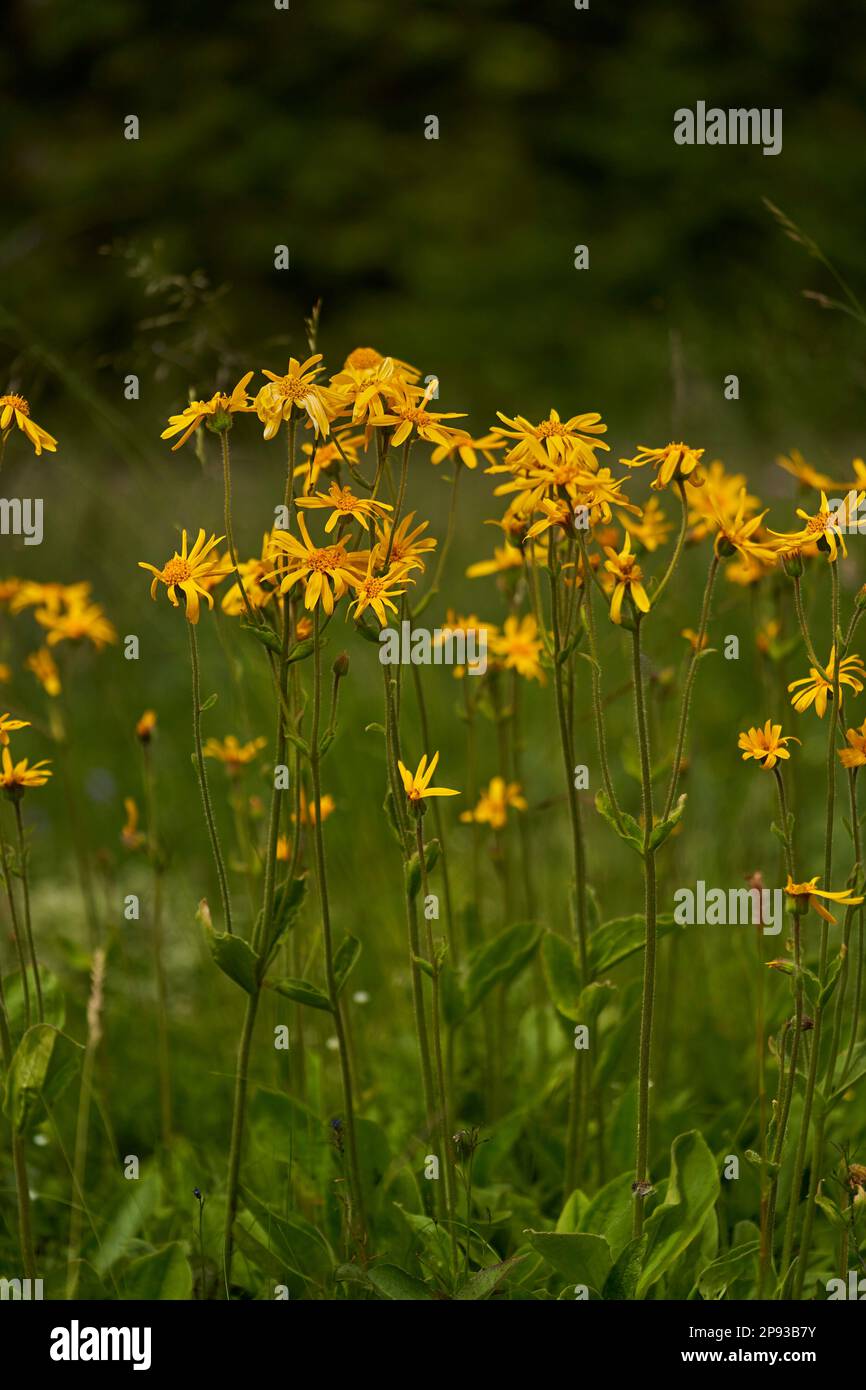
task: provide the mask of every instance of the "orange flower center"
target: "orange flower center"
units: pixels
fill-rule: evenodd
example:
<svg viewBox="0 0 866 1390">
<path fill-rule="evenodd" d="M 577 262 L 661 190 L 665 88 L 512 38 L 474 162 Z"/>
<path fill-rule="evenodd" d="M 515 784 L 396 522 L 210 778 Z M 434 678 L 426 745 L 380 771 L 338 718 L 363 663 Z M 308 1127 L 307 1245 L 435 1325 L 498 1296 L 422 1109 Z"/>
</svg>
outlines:
<svg viewBox="0 0 866 1390">
<path fill-rule="evenodd" d="M 543 438 L 551 436 L 566 436 L 568 432 L 562 422 L 548 420 L 540 423 L 536 431 L 538 438 Z"/>
<path fill-rule="evenodd" d="M 346 366 L 352 368 L 363 370 L 371 368 L 382 362 L 384 358 L 373 348 L 358 348 L 351 353 L 346 360 Z"/>
<path fill-rule="evenodd" d="M 0 398 L 0 403 L 13 409 L 27 416 L 31 413 L 28 401 L 24 398 L 18 395 L 5 395 Z"/>
<path fill-rule="evenodd" d="M 161 573 L 160 577 L 165 584 L 169 586 L 182 583 L 191 577 L 191 569 L 187 561 L 176 555 L 166 564 Z"/>
</svg>

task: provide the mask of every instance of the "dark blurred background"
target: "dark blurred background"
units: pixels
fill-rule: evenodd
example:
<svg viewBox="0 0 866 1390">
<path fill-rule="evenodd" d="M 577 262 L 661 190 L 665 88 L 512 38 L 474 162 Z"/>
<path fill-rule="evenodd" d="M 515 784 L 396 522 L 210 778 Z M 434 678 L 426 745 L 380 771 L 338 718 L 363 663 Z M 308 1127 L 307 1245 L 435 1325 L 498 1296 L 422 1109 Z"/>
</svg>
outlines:
<svg viewBox="0 0 866 1390">
<path fill-rule="evenodd" d="M 470 4 L 334 0 L 277 11 L 270 0 L 152 5 L 125 0 L 6 0 L 0 71 L 3 144 L 0 244 L 0 333 L 9 373 L 32 391 L 36 366 L 45 392 L 65 391 L 92 416 L 92 390 L 116 429 L 129 429 L 120 380 L 130 370 L 143 376 L 141 414 L 163 415 L 168 397 L 209 391 L 249 365 L 271 365 L 304 346 L 300 319 L 316 298 L 324 301 L 321 345 L 328 356 L 367 340 L 436 371 L 485 422 L 495 407 L 543 412 L 554 402 L 596 409 L 645 435 L 670 432 L 674 373 L 683 373 L 676 429 L 702 426 L 728 372 L 741 376 L 741 401 L 714 420 L 716 453 L 748 433 L 773 434 L 774 446 L 858 428 L 864 377 L 856 326 L 801 300 L 802 289 L 834 290 L 826 272 L 785 239 L 761 202 L 766 196 L 812 234 L 855 286 L 866 282 L 866 120 L 862 101 L 866 24 L 862 3 L 817 6 L 812 0 L 727 0 L 722 4 L 591 4 L 473 0 Z M 709 105 L 783 108 L 785 142 L 778 158 L 752 148 L 682 148 L 673 142 L 673 111 L 702 99 Z M 590 246 L 590 271 L 573 269 L 573 246 Z M 274 245 L 290 246 L 291 270 L 273 268 Z M 124 140 L 124 117 L 140 120 L 140 140 Z M 424 119 L 439 117 L 440 140 L 424 139 Z M 158 405 L 150 388 L 163 376 Z"/>
</svg>

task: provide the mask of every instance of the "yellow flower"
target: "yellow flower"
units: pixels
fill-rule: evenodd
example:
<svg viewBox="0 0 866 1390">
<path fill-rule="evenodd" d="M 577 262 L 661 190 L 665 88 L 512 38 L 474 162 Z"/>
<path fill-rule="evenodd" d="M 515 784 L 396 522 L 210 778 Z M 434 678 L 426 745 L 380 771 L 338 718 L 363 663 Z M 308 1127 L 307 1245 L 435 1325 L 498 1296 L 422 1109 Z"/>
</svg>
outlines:
<svg viewBox="0 0 866 1390">
<path fill-rule="evenodd" d="M 278 557 L 282 555 L 288 556 L 291 571 L 281 580 L 280 593 L 286 593 L 299 579 L 305 583 L 305 607 L 312 611 L 320 601 L 327 616 L 333 613 L 335 604 L 356 581 L 357 576 L 351 567 L 353 557 L 345 551 L 346 539 L 342 538 L 336 544 L 325 547 L 315 547 L 310 538 L 303 515 L 299 513 L 298 520 L 302 541 L 283 531 L 275 530 L 272 539 L 272 553 Z"/>
<path fill-rule="evenodd" d="M 250 607 L 256 610 L 264 608 L 273 598 L 276 588 L 269 582 L 273 576 L 272 539 L 270 532 L 264 532 L 260 557 L 241 562 L 236 566 Z M 238 616 L 246 613 L 246 607 L 238 578 L 234 579 L 221 600 L 221 609 L 231 616 Z"/>
<path fill-rule="evenodd" d="M 47 609 L 37 610 L 34 617 L 47 631 L 47 642 L 50 647 L 64 640 L 78 641 L 88 639 L 98 651 L 118 640 L 115 628 L 106 617 L 100 605 L 95 603 L 75 603 L 62 613 L 53 613 Z"/>
<path fill-rule="evenodd" d="M 8 747 L 2 747 L 2 772 L 0 772 L 0 787 L 13 795 L 29 788 L 43 787 L 52 773 L 48 770 L 49 764 L 44 760 L 30 766 L 26 758 L 17 763 L 13 763 Z"/>
<path fill-rule="evenodd" d="M 200 596 L 205 598 L 209 606 L 213 608 L 213 600 L 203 581 L 221 571 L 223 566 L 219 556 L 213 553 L 215 548 L 224 537 L 213 536 L 207 541 L 204 529 L 200 529 L 193 547 L 189 551 L 186 529 L 182 533 L 182 546 L 180 554 L 175 553 L 161 570 L 146 562 L 139 562 L 139 566 L 152 572 L 154 576 L 151 586 L 151 599 L 156 599 L 158 584 L 166 585 L 169 601 L 176 607 L 180 606 L 177 594 L 178 587 L 184 595 L 186 619 L 194 625 L 198 624 L 200 613 Z"/>
<path fill-rule="evenodd" d="M 776 537 L 780 543 L 777 548 L 783 554 L 789 554 L 807 544 L 819 542 L 829 555 L 831 564 L 837 560 L 839 546 L 846 557 L 847 553 L 843 533 L 850 529 L 856 530 L 858 525 L 856 514 L 864 496 L 863 492 L 857 493 L 853 500 L 846 497 L 839 508 L 831 512 L 826 493 L 822 491 L 820 507 L 817 513 L 811 514 L 798 508 L 795 513 L 807 523 L 800 531 L 789 534 L 770 531 L 770 535 Z"/>
<path fill-rule="evenodd" d="M 470 578 L 485 577 L 491 575 L 503 573 L 509 570 L 522 568 L 523 563 L 522 550 L 507 543 L 502 547 L 494 547 L 494 554 L 492 559 L 476 562 L 469 566 L 466 571 L 466 576 Z"/>
<path fill-rule="evenodd" d="M 268 379 L 268 384 L 261 388 L 255 399 L 255 408 L 260 420 L 265 424 L 264 439 L 269 440 L 275 437 L 284 421 L 289 421 L 295 408 L 308 417 L 317 435 L 328 436 L 330 429 L 330 421 L 339 413 L 345 401 L 338 392 L 318 384 L 315 379 L 323 369 L 315 365 L 322 361 L 322 354 L 316 353 L 302 363 L 292 356 L 285 375 L 279 376 L 265 369 L 263 373 Z"/>
<path fill-rule="evenodd" d="M 62 688 L 58 668 L 50 652 L 47 647 L 43 647 L 26 657 L 25 666 L 37 677 L 46 693 L 51 697 L 55 697 L 60 694 Z"/>
<path fill-rule="evenodd" d="M 344 457 L 349 464 L 356 466 L 359 462 L 359 450 L 364 441 L 363 435 L 352 435 L 347 431 L 340 431 L 335 428 L 331 433 L 327 442 L 305 443 L 301 447 L 305 458 L 295 467 L 293 477 L 303 477 L 302 492 L 306 497 L 316 486 L 322 473 L 337 476 Z"/>
<path fill-rule="evenodd" d="M 705 481 L 703 487 L 691 489 L 688 494 L 688 522 L 690 529 L 690 540 L 699 541 L 717 527 L 719 513 L 728 521 L 736 516 L 743 492 L 746 491 L 743 516 L 751 517 L 759 505 L 758 498 L 748 493 L 745 474 L 729 474 L 720 460 L 714 460 L 708 467 L 702 466 Z"/>
<path fill-rule="evenodd" d="M 405 593 L 405 584 L 415 582 L 408 577 L 408 568 L 404 566 L 390 566 L 387 574 L 379 576 L 374 571 L 379 558 L 375 548 L 369 552 L 366 572 L 361 578 L 355 577 L 351 581 L 356 590 L 356 597 L 350 605 L 350 610 L 354 610 L 356 619 L 359 619 L 367 608 L 371 607 L 379 620 L 381 626 L 385 626 L 387 622 L 386 608 L 397 614 L 399 611 L 392 599 Z"/>
<path fill-rule="evenodd" d="M 637 454 L 631 459 L 621 458 L 620 462 L 632 468 L 643 466 L 650 462 L 656 472 L 656 477 L 651 486 L 655 490 L 664 489 L 676 478 L 690 483 L 694 487 L 703 486 L 704 476 L 699 466 L 704 450 L 692 448 L 684 443 L 670 443 L 664 447 L 652 448 L 645 446 L 638 446 Z"/>
<path fill-rule="evenodd" d="M 854 896 L 851 888 L 835 891 L 817 889 L 818 875 L 804 883 L 794 883 L 789 874 L 785 890 L 786 894 L 794 898 L 807 899 L 806 906 L 811 907 L 825 920 L 832 925 L 836 925 L 836 919 L 818 902 L 819 897 L 846 906 L 859 904 L 864 901 L 863 897 Z"/>
<path fill-rule="evenodd" d="M 773 655 L 773 650 L 781 630 L 781 622 L 777 619 L 769 619 L 763 623 L 756 633 L 755 640 L 758 650 L 764 654 Z"/>
<path fill-rule="evenodd" d="M 244 744 L 240 743 L 236 736 L 230 734 L 223 740 L 208 738 L 202 751 L 205 757 L 213 758 L 223 763 L 230 773 L 235 773 L 243 766 L 252 763 L 258 754 L 266 745 L 267 739 L 263 737 L 256 738 Z"/>
<path fill-rule="evenodd" d="M 436 538 L 423 535 L 430 523 L 426 520 L 412 529 L 416 513 L 412 511 L 403 517 L 392 534 L 392 524 L 390 518 L 376 524 L 377 542 L 375 548 L 378 561 L 382 563 L 390 548 L 390 563 L 395 566 L 401 565 L 409 569 L 417 568 L 424 570 L 426 566 L 422 557 L 431 553 L 438 545 Z"/>
<path fill-rule="evenodd" d="M 776 563 L 776 552 L 769 546 L 752 539 L 761 526 L 766 511 L 745 520 L 744 516 L 749 499 L 746 489 L 742 487 L 735 511 L 732 516 L 713 500 L 712 506 L 717 528 L 714 544 L 716 556 L 729 556 L 736 552 L 746 559 L 752 559 L 770 567 Z"/>
<path fill-rule="evenodd" d="M 771 770 L 779 759 L 786 760 L 791 756 L 786 746 L 789 741 L 801 742 L 792 736 L 781 737 L 781 724 L 773 724 L 769 718 L 763 727 L 752 727 L 746 732 L 740 732 L 737 745 L 742 751 L 742 760 L 754 759 L 766 770 Z"/>
<path fill-rule="evenodd" d="M 498 438 L 492 433 L 476 439 L 467 437 L 464 441 L 456 439 L 449 445 L 443 444 L 433 451 L 430 463 L 437 465 L 446 459 L 457 456 L 464 465 L 472 471 L 478 466 L 479 456 L 489 464 L 494 464 L 496 451 L 505 447 L 504 440 Z"/>
<path fill-rule="evenodd" d="M 693 629 L 688 627 L 680 631 L 680 635 L 688 641 L 693 650 L 697 650 L 699 646 L 702 651 L 708 644 L 708 637 L 705 632 L 703 638 L 699 640 L 698 633 Z"/>
<path fill-rule="evenodd" d="M 12 671 L 10 666 L 6 663 L 0 662 L 0 683 L 7 683 L 11 682 L 12 676 Z"/>
<path fill-rule="evenodd" d="M 387 407 L 386 402 L 400 384 L 408 384 L 400 376 L 393 359 L 381 357 L 376 353 L 377 360 L 363 365 L 349 365 L 348 361 L 342 370 L 331 377 L 331 386 L 340 393 L 346 405 L 351 407 L 352 424 L 356 425 L 366 420 L 373 414 L 381 414 Z M 356 352 L 363 354 L 363 349 Z"/>
<path fill-rule="evenodd" d="M 667 521 L 656 496 L 651 497 L 639 518 L 635 521 L 624 512 L 619 512 L 619 520 L 624 528 L 651 553 L 666 543 L 673 528 L 673 524 Z"/>
<path fill-rule="evenodd" d="M 547 680 L 540 663 L 540 657 L 543 647 L 536 618 L 530 614 L 520 618 L 515 615 L 506 616 L 502 634 L 493 634 L 488 640 L 492 654 L 501 661 L 505 668 L 514 670 L 527 679 L 535 679 L 543 684 Z"/>
<path fill-rule="evenodd" d="M 482 790 L 477 804 L 474 810 L 462 812 L 460 817 L 461 821 L 488 824 L 495 830 L 503 828 L 507 822 L 507 812 L 509 807 L 519 810 L 526 810 L 528 804 L 522 793 L 521 785 L 517 782 L 507 782 L 501 777 L 493 777 L 486 790 Z"/>
<path fill-rule="evenodd" d="M 44 449 L 51 452 L 56 451 L 58 441 L 30 418 L 30 407 L 28 401 L 18 394 L 0 395 L 0 430 L 4 444 L 14 425 L 24 433 L 33 446 L 38 457 Z"/>
<path fill-rule="evenodd" d="M 302 826 L 316 824 L 316 806 L 314 798 L 308 801 L 303 785 L 300 789 L 300 822 Z M 329 794 L 323 794 L 320 799 L 321 819 L 323 824 L 335 809 L 335 803 L 333 797 Z M 296 823 L 297 818 L 296 813 L 292 811 L 291 820 Z"/>
<path fill-rule="evenodd" d="M 466 412 L 434 412 L 427 409 L 431 393 L 435 386 L 435 380 L 418 399 L 419 392 L 417 388 L 406 388 L 394 396 L 385 411 L 369 416 L 369 425 L 379 427 L 385 426 L 394 427 L 391 442 L 394 447 L 400 447 L 415 431 L 416 437 L 439 446 L 451 446 L 456 443 L 468 441 L 469 437 L 466 431 L 441 423 L 452 418 L 464 418 Z"/>
<path fill-rule="evenodd" d="M 41 607 L 51 613 L 61 613 L 64 608 L 84 604 L 88 601 L 92 586 L 87 580 L 71 585 L 53 582 L 20 581 L 10 602 L 10 611 L 16 614 L 28 607 Z"/>
<path fill-rule="evenodd" d="M 739 555 L 727 564 L 725 570 L 725 576 L 728 581 L 745 588 L 753 584 L 757 584 L 771 572 L 772 567 L 761 562 L 752 555 Z"/>
<path fill-rule="evenodd" d="M 626 534 L 623 550 L 618 553 L 609 546 L 604 548 L 608 558 L 605 564 L 605 569 L 614 576 L 615 586 L 612 596 L 610 614 L 612 621 L 618 626 L 622 620 L 621 612 L 623 600 L 627 592 L 631 595 L 633 602 L 641 612 L 648 612 L 650 608 L 650 601 L 643 586 L 643 574 L 631 552 L 631 536 Z"/>
<path fill-rule="evenodd" d="M 831 650 L 830 658 L 825 673 L 810 666 L 810 676 L 790 682 L 787 688 L 789 692 L 797 691 L 790 701 L 798 713 L 803 713 L 814 703 L 815 711 L 822 719 L 833 690 L 836 655 L 834 645 Z M 839 685 L 851 688 L 855 694 L 861 693 L 866 676 L 866 670 L 859 655 L 852 655 L 841 662 L 839 669 Z"/>
<path fill-rule="evenodd" d="M 792 449 L 788 456 L 783 455 L 777 456 L 775 463 L 786 471 L 794 476 L 804 485 L 817 491 L 833 489 L 837 486 L 829 476 L 820 472 L 807 462 L 799 450 Z"/>
<path fill-rule="evenodd" d="M 314 627 L 313 621 L 305 616 L 301 616 L 297 621 L 295 625 L 295 637 L 297 641 L 305 641 L 313 635 Z"/>
<path fill-rule="evenodd" d="M 450 608 L 446 612 L 445 622 L 434 632 L 433 645 L 437 648 L 448 643 L 453 645 L 454 639 L 462 636 L 464 640 L 464 648 L 468 657 L 471 651 L 481 652 L 481 641 L 491 644 L 498 631 L 497 626 L 479 619 L 475 614 L 463 615 Z M 465 679 L 468 667 L 455 664 L 453 668 L 454 679 Z"/>
<path fill-rule="evenodd" d="M 339 522 L 348 519 L 356 519 L 365 531 L 369 529 L 368 518 L 380 517 L 393 510 L 392 505 L 369 499 L 356 497 L 348 486 L 341 486 L 336 482 L 332 482 L 328 494 L 317 492 L 313 495 L 297 498 L 298 508 L 319 509 L 332 509 L 324 528 L 326 534 L 332 532 Z"/>
<path fill-rule="evenodd" d="M 520 465 L 535 462 L 545 467 L 552 461 L 561 461 L 571 456 L 575 451 L 583 457 L 584 463 L 594 464 L 594 450 L 600 448 L 608 450 L 610 446 L 594 436 L 606 433 L 607 429 L 600 414 L 593 412 L 578 414 L 563 422 L 557 411 L 551 409 L 548 418 L 534 425 L 523 416 L 511 418 L 498 411 L 496 416 L 509 428 L 493 427 L 492 434 L 505 440 L 514 439 L 518 442 L 511 446 L 506 457 L 507 463 Z"/>
<path fill-rule="evenodd" d="M 13 719 L 7 712 L 0 715 L 0 745 L 8 746 L 9 742 L 9 733 L 19 730 L 25 727 L 30 727 L 30 721 L 25 721 Z"/>
<path fill-rule="evenodd" d="M 429 785 L 439 760 L 439 754 L 437 750 L 427 767 L 427 755 L 423 754 L 415 774 L 411 773 L 402 762 L 398 760 L 398 768 L 406 795 L 409 800 L 416 803 L 433 796 L 448 796 L 461 794 L 458 790 L 433 787 Z"/>
<path fill-rule="evenodd" d="M 215 393 L 208 401 L 198 400 L 191 401 L 180 413 L 170 416 L 168 426 L 161 434 L 161 439 L 169 439 L 180 433 L 181 437 L 172 447 L 172 451 L 177 451 L 206 420 L 214 421 L 216 416 L 229 416 L 234 413 L 252 411 L 253 407 L 246 389 L 253 375 L 251 370 L 237 383 L 231 393 Z"/>
<path fill-rule="evenodd" d="M 838 750 L 838 755 L 843 766 L 850 769 L 866 765 L 866 720 L 858 729 L 851 728 L 846 731 L 846 736 L 849 747 Z"/>
<path fill-rule="evenodd" d="M 128 797 L 123 800 L 126 813 L 126 821 L 121 831 L 121 839 L 124 847 L 130 850 L 140 849 L 146 842 L 146 836 L 138 830 L 139 813 L 135 799 Z"/>
<path fill-rule="evenodd" d="M 135 728 L 136 737 L 143 743 L 149 742 L 155 730 L 157 722 L 157 715 L 154 710 L 148 709 L 142 715 L 137 722 Z"/>
</svg>

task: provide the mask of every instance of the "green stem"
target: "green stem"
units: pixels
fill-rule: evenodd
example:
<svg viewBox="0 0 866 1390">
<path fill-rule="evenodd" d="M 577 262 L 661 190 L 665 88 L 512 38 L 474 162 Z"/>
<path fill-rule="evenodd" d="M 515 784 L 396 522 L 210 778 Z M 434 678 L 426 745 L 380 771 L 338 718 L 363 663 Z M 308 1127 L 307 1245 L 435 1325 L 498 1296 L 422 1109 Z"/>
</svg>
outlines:
<svg viewBox="0 0 866 1390">
<path fill-rule="evenodd" d="M 650 753 L 643 685 L 640 632 L 642 620 L 636 613 L 632 632 L 633 672 L 636 723 L 640 757 L 643 814 L 644 820 L 644 865 L 646 932 L 639 1052 L 638 1083 L 638 1112 L 637 1121 L 633 1235 L 637 1239 L 642 1235 L 645 1194 L 644 1188 L 648 1181 L 649 1127 L 649 1094 L 651 1071 L 657 941 L 657 896 L 655 852 L 651 845 L 654 816 Z"/>
<path fill-rule="evenodd" d="M 28 853 L 25 843 L 20 795 L 16 795 L 13 800 L 16 821 L 19 859 L 22 884 L 26 938 L 33 972 L 39 1022 L 44 1022 L 44 1007 L 41 986 L 41 981 L 32 928 L 30 901 L 28 864 Z"/>
<path fill-rule="evenodd" d="M 720 562 L 719 557 L 714 553 L 709 569 L 703 598 L 699 628 L 695 645 L 691 653 L 685 684 L 675 747 L 674 758 L 668 792 L 662 816 L 663 821 L 668 819 L 673 808 L 678 786 L 689 715 L 693 687 L 708 625 L 712 593 Z"/>
<path fill-rule="evenodd" d="M 198 777 L 204 813 L 217 872 L 227 934 L 231 935 L 233 931 L 231 909 L 227 877 L 208 786 L 201 734 L 201 704 L 199 659 L 195 625 L 187 621 L 192 670 L 193 726 Z"/>
<path fill-rule="evenodd" d="M 231 1298 L 231 1277 L 233 1253 L 233 1229 L 237 1212 L 239 1176 L 244 1130 L 250 1054 L 261 991 L 257 988 L 247 996 L 237 1056 L 227 1180 L 227 1192 L 223 1247 L 224 1251 L 224 1278 L 226 1298 Z"/>
</svg>

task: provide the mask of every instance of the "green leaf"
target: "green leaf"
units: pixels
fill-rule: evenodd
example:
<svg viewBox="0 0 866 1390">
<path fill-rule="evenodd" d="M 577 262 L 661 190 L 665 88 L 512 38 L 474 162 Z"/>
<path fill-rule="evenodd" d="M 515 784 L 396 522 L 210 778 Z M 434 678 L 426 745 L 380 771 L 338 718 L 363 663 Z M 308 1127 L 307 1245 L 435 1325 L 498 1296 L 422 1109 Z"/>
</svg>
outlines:
<svg viewBox="0 0 866 1390">
<path fill-rule="evenodd" d="M 547 929 L 541 941 L 541 954 L 543 970 L 551 1000 L 559 1013 L 573 1022 L 578 1022 L 578 1003 L 581 985 L 575 950 L 565 938 Z"/>
<path fill-rule="evenodd" d="M 295 644 L 288 654 L 287 661 L 289 664 L 307 659 L 315 651 L 315 642 L 313 638 L 308 638 L 302 640 Z"/>
<path fill-rule="evenodd" d="M 454 1296 L 455 1300 L 483 1300 L 495 1291 L 516 1265 L 522 1262 L 524 1256 L 516 1255 L 500 1263 L 485 1267 L 472 1274 L 458 1289 Z"/>
<path fill-rule="evenodd" d="M 333 965 L 337 996 L 341 993 L 348 977 L 359 959 L 362 949 L 361 942 L 353 935 L 347 934 L 334 955 Z"/>
<path fill-rule="evenodd" d="M 213 693 L 200 705 L 199 710 L 200 713 L 204 713 L 215 705 L 218 700 L 218 693 Z"/>
<path fill-rule="evenodd" d="M 293 925 L 304 900 L 307 889 L 306 873 L 291 879 L 285 879 L 277 887 L 275 893 L 268 948 L 263 954 L 270 960 L 284 935 Z"/>
<path fill-rule="evenodd" d="M 266 623 L 253 623 L 241 620 L 240 625 L 241 629 L 252 634 L 264 646 L 277 655 L 281 654 L 282 646 L 280 636 Z"/>
<path fill-rule="evenodd" d="M 623 1249 L 608 1275 L 602 1290 L 602 1297 L 606 1300 L 634 1300 L 647 1243 L 647 1236 L 630 1240 Z"/>
<path fill-rule="evenodd" d="M 470 954 L 465 985 L 467 1012 L 473 1011 L 496 985 L 511 983 L 533 958 L 541 936 L 541 928 L 532 923 L 521 923 L 506 929 L 491 941 L 478 947 Z"/>
<path fill-rule="evenodd" d="M 639 854 L 643 856 L 644 850 L 643 833 L 637 821 L 626 812 L 621 811 L 618 822 L 606 792 L 602 790 L 596 793 L 595 801 L 596 809 L 620 838 L 630 845 Z"/>
<path fill-rule="evenodd" d="M 644 949 L 646 933 L 646 920 L 644 914 L 634 914 L 629 916 L 615 919 L 603 924 L 591 936 L 588 943 L 588 967 L 591 978 L 596 978 L 633 954 Z M 660 914 L 657 918 L 657 938 L 661 939 L 678 928 L 672 914 Z"/>
<path fill-rule="evenodd" d="M 650 848 L 655 849 L 661 846 L 670 835 L 684 813 L 687 798 L 685 792 L 679 796 L 676 804 L 669 817 L 664 821 L 654 825 L 650 837 Z"/>
<path fill-rule="evenodd" d="M 426 1285 L 396 1265 L 379 1264 L 362 1271 L 359 1266 L 352 1265 L 339 1267 L 335 1273 L 335 1278 L 340 1281 L 361 1282 L 377 1294 L 380 1299 L 391 1301 L 431 1301 L 432 1294 Z"/>
<path fill-rule="evenodd" d="M 527 1230 L 525 1233 L 534 1249 L 573 1285 L 584 1285 L 600 1294 L 610 1273 L 612 1265 L 609 1246 L 603 1237 L 582 1232 L 571 1234 Z"/>
<path fill-rule="evenodd" d="M 638 1296 L 643 1297 L 648 1289 L 669 1269 L 700 1231 L 719 1194 L 720 1185 L 716 1162 L 703 1137 L 698 1131 L 690 1131 L 676 1138 L 671 1147 L 671 1170 L 664 1201 L 651 1214 L 646 1223 L 645 1229 L 648 1240 L 647 1255 L 638 1288 Z"/>
<path fill-rule="evenodd" d="M 307 980 L 292 978 L 283 978 L 269 983 L 271 988 L 281 995 L 301 1004 L 323 1011 L 331 1012 L 331 1004 L 327 995 Z"/>
<path fill-rule="evenodd" d="M 420 857 L 416 851 L 410 858 L 404 869 L 407 895 L 414 899 L 420 890 L 422 879 Z M 435 866 L 440 854 L 440 843 L 438 839 L 433 839 L 424 844 L 424 851 L 426 868 L 428 875 Z"/>
<path fill-rule="evenodd" d="M 633 1171 L 628 1171 L 612 1179 L 599 1190 L 585 1208 L 579 1227 L 582 1231 L 603 1236 L 608 1244 L 613 1258 L 617 1260 L 631 1239 L 633 1220 L 633 1198 L 631 1190 Z"/>
<path fill-rule="evenodd" d="M 728 1288 L 741 1278 L 757 1268 L 759 1249 L 759 1241 L 750 1241 L 730 1249 L 703 1269 L 699 1277 L 697 1287 L 702 1297 L 706 1299 L 718 1299 L 723 1297 Z"/>
<path fill-rule="evenodd" d="M 42 1023 L 34 1025 L 25 1031 L 11 1061 L 7 1077 L 4 1111 L 16 1133 L 23 1134 L 38 1112 L 43 1101 L 51 1105 L 62 1092 L 76 1071 L 85 1051 L 80 1045 L 51 1025 Z"/>
<path fill-rule="evenodd" d="M 182 1301 L 191 1299 L 193 1284 L 190 1266 L 180 1242 L 173 1242 L 152 1253 L 133 1261 L 126 1270 L 123 1279 L 123 1292 L 126 1299 L 149 1301 Z"/>
<path fill-rule="evenodd" d="M 239 936 L 215 932 L 206 904 L 200 906 L 198 916 L 205 932 L 206 939 L 213 959 L 220 970 L 248 993 L 254 994 L 259 986 L 260 961 L 248 943 Z"/>
</svg>

